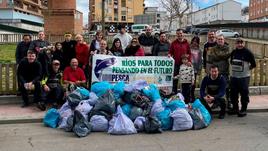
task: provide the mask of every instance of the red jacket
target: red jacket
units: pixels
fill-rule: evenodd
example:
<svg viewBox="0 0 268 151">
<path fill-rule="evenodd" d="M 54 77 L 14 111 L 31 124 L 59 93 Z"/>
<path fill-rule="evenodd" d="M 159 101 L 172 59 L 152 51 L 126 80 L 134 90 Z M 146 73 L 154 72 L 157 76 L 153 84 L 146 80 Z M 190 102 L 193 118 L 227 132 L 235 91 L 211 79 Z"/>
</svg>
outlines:
<svg viewBox="0 0 268 151">
<path fill-rule="evenodd" d="M 140 47 L 135 54 L 135 56 L 145 56 L 144 49 Z"/>
<path fill-rule="evenodd" d="M 66 81 L 66 80 L 69 81 L 74 82 L 81 81 L 85 81 L 86 79 L 84 72 L 81 68 L 77 67 L 77 68 L 78 69 L 74 70 L 69 66 L 70 67 L 66 67 L 63 73 L 63 80 Z"/>
<path fill-rule="evenodd" d="M 76 46 L 76 57 L 78 61 L 78 63 L 83 65 L 83 66 L 88 64 L 89 62 L 89 57 L 90 53 L 89 52 L 89 48 L 87 44 L 79 44 L 79 42 Z"/>
<path fill-rule="evenodd" d="M 186 39 L 185 39 L 181 42 L 176 39 L 172 42 L 169 50 L 169 54 L 173 57 L 175 61 L 175 65 L 180 65 L 182 64 L 182 60 L 181 57 L 183 54 L 187 54 L 189 55 L 188 59 L 191 63 L 191 53 L 190 46 Z"/>
</svg>

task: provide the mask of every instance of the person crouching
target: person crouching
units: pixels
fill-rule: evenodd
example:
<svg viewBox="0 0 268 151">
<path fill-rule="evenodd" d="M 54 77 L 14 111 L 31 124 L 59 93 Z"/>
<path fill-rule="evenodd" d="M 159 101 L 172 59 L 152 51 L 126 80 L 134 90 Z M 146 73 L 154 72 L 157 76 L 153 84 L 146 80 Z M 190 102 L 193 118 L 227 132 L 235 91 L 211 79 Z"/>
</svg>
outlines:
<svg viewBox="0 0 268 151">
<path fill-rule="evenodd" d="M 40 105 L 38 106 L 41 110 L 45 110 L 48 103 L 52 103 L 52 107 L 57 108 L 59 104 L 63 104 L 62 99 L 63 101 L 64 92 L 63 88 L 61 84 L 62 78 L 62 74 L 59 69 L 60 67 L 60 61 L 58 60 L 53 60 L 52 62 L 52 66 L 51 70 L 48 75 L 49 76 L 43 77 L 45 78 L 41 81 L 42 87 L 42 93 Z"/>
</svg>

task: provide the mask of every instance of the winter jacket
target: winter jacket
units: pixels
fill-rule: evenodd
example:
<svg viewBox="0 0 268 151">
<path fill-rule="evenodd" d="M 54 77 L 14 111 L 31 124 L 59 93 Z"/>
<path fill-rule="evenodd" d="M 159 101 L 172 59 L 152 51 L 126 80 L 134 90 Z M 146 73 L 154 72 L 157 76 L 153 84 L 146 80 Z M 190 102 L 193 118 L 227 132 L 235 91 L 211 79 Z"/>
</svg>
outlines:
<svg viewBox="0 0 268 151">
<path fill-rule="evenodd" d="M 250 77 L 250 70 L 256 67 L 256 64 L 254 56 L 250 50 L 246 48 L 242 48 L 244 49 L 237 49 L 233 50 L 231 54 L 230 61 L 232 69 L 231 72 L 231 76 L 237 78 L 241 78 Z"/>
<path fill-rule="evenodd" d="M 191 53 L 190 46 L 186 39 L 185 39 L 181 42 L 177 39 L 172 42 L 169 50 L 169 54 L 173 57 L 175 61 L 175 65 L 181 65 L 182 63 L 182 61 L 181 56 L 185 54 L 186 54 L 190 55 L 188 57 L 189 62 L 191 62 Z"/>
<path fill-rule="evenodd" d="M 207 73 L 212 64 L 218 66 L 219 72 L 220 74 L 227 75 L 229 74 L 229 63 L 228 58 L 229 58 L 231 53 L 230 53 L 228 44 L 223 44 L 225 45 L 221 46 L 217 44 L 217 45 L 212 48 L 208 51 L 207 52 L 207 60 L 206 58 L 207 63 L 206 67 Z"/>
</svg>

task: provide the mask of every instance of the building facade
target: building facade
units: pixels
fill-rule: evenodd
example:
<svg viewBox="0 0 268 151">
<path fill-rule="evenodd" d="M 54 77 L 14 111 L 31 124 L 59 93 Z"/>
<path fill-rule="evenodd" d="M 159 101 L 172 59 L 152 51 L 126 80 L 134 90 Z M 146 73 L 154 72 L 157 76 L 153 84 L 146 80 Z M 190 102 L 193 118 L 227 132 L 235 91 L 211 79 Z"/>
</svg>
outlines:
<svg viewBox="0 0 268 151">
<path fill-rule="evenodd" d="M 125 24 L 129 26 L 133 24 L 134 22 L 134 16 L 136 15 L 140 15 L 144 13 L 144 0 L 93 0 L 89 0 L 89 27 L 90 29 L 94 29 L 96 30 L 97 25 L 100 25 L 102 20 L 102 2 L 104 1 L 105 13 L 104 11 L 105 16 L 105 20 L 106 28 L 110 29 L 114 29 L 112 28 L 115 27 L 120 24 Z"/>
<path fill-rule="evenodd" d="M 252 22 L 263 22 L 268 21 L 268 0 L 250 0 L 249 9 L 249 21 Z"/>
<path fill-rule="evenodd" d="M 189 26 L 193 25 L 212 24 L 217 24 L 232 23 L 236 23 L 241 22 L 241 11 L 242 7 L 241 3 L 237 2 L 233 0 L 228 0 L 221 3 L 218 3 L 209 7 L 190 13 L 187 16 L 187 25 Z"/>
<path fill-rule="evenodd" d="M 68 32 L 74 34 L 82 34 L 83 32 L 83 14 L 80 12 L 76 10 L 76 0 L 49 0 L 48 3 L 48 9 L 43 10 L 45 23 L 44 25 L 45 31 L 47 35 L 62 35 Z"/>
<path fill-rule="evenodd" d="M 43 13 L 42 10 L 47 8 L 47 0 L 0 0 L 0 24 L 11 26 L 18 28 L 27 29 L 31 29 L 32 31 L 36 31 L 43 30 L 44 21 L 43 17 Z"/>
<path fill-rule="evenodd" d="M 164 28 L 163 24 L 164 20 L 163 20 L 166 16 L 166 12 L 164 11 L 160 11 L 159 12 L 158 7 L 146 7 L 144 10 L 144 14 L 134 16 L 134 23 L 137 24 L 144 24 L 155 25 L 153 26 L 160 28 L 158 29 L 162 29 Z"/>
</svg>

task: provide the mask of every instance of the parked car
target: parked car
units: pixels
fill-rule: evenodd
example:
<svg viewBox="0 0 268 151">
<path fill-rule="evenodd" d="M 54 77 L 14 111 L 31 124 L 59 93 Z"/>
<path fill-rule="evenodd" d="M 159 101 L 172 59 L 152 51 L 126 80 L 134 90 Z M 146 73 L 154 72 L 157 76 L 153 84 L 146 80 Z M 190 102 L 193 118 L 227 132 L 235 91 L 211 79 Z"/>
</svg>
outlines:
<svg viewBox="0 0 268 151">
<path fill-rule="evenodd" d="M 210 29 L 206 28 L 205 29 L 201 29 L 198 34 L 201 35 L 207 35 Z"/>
<path fill-rule="evenodd" d="M 225 37 L 235 37 L 236 38 L 240 36 L 241 35 L 237 32 L 231 31 L 233 30 L 225 29 L 220 29 L 222 30 L 218 30 L 216 33 L 216 36 L 221 35 L 223 35 Z"/>
<path fill-rule="evenodd" d="M 157 38 L 159 38 L 160 34 L 160 30 L 158 29 L 153 29 L 152 34 L 154 36 Z M 146 29 L 142 30 L 142 31 L 137 34 L 140 35 L 146 32 Z"/>
</svg>

